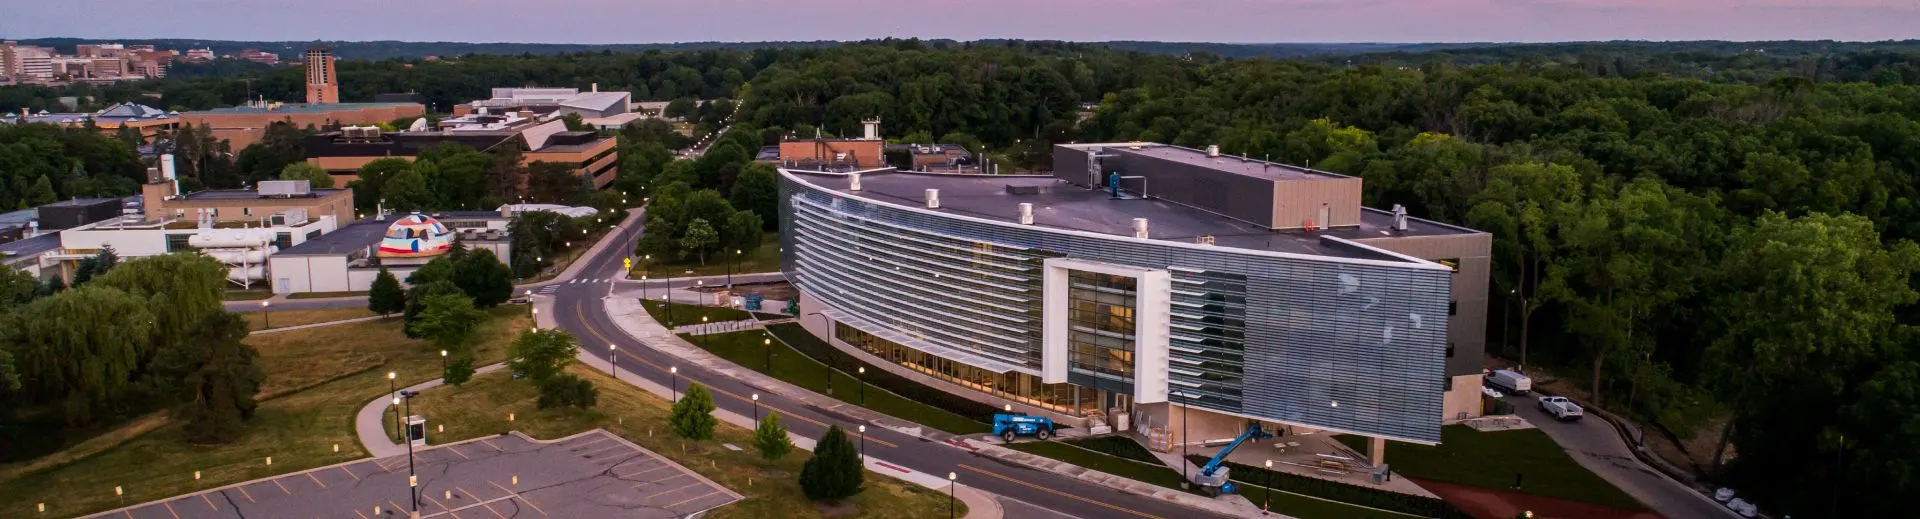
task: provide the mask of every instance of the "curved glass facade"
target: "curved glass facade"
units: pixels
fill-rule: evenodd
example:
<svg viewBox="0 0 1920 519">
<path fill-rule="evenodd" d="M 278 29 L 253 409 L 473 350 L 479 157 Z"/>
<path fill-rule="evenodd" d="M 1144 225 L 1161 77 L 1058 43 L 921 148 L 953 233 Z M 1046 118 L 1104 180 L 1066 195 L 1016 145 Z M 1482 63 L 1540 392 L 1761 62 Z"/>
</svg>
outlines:
<svg viewBox="0 0 1920 519">
<path fill-rule="evenodd" d="M 835 309 L 835 321 L 926 355 L 959 361 L 975 369 L 935 368 L 976 378 L 1017 380 L 1013 386 L 1035 386 L 1042 367 L 1043 262 L 1067 257 L 1171 272 L 1171 296 L 1167 301 L 1167 382 L 1177 403 L 1243 416 L 1417 442 L 1439 442 L 1450 273 L 1427 265 L 1315 257 L 1085 233 L 973 217 L 870 199 L 832 187 L 846 184 L 842 177 L 781 172 L 782 271 L 805 295 Z M 1134 346 L 1126 330 L 1138 310 L 1125 278 L 1074 277 L 1070 308 L 1071 330 L 1088 340 L 1072 339 L 1070 385 L 1118 391 L 1133 375 L 1120 359 L 1132 360 Z M 1081 395 L 1070 405 L 1058 383 L 1044 389 L 1049 408 L 1084 407 Z M 891 348 L 862 337 L 868 352 Z M 930 361 L 924 355 L 911 360 L 925 372 Z"/>
</svg>

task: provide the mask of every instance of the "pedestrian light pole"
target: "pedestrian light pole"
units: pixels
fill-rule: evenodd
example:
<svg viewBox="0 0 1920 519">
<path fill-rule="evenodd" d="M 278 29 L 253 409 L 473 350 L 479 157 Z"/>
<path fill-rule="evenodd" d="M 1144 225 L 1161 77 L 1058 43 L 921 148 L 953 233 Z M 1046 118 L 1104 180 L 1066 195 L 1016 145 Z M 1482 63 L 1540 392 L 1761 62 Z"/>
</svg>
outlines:
<svg viewBox="0 0 1920 519">
<path fill-rule="evenodd" d="M 418 516 L 418 504 L 417 477 L 414 466 L 413 442 L 411 426 L 403 423 L 403 440 L 406 444 L 408 449 L 410 508 L 413 516 Z M 407 415 L 410 416 L 410 403 L 413 392 L 407 392 L 393 397 L 393 403 L 397 413 L 400 410 L 404 399 Z"/>
<path fill-rule="evenodd" d="M 270 318 L 270 301 L 261 301 L 260 305 L 263 317 L 263 329 L 271 329 Z"/>
<path fill-rule="evenodd" d="M 672 393 L 672 402 L 678 402 L 677 384 L 677 366 L 669 367 L 670 377 L 670 386 Z"/>
<path fill-rule="evenodd" d="M 608 358 L 611 371 L 615 380 L 618 381 L 617 348 L 617 344 L 610 344 L 609 345 L 609 358 Z"/>
<path fill-rule="evenodd" d="M 759 423 L 758 404 L 761 396 L 757 393 L 752 393 L 751 398 L 753 409 L 753 419 L 755 423 Z"/>
<path fill-rule="evenodd" d="M 442 359 L 443 369 L 443 381 L 448 373 L 448 351 L 442 348 L 439 352 Z"/>
<path fill-rule="evenodd" d="M 859 450 L 860 458 L 864 465 L 864 453 L 865 437 L 866 425 L 862 424 L 857 426 L 860 438 Z"/>
<path fill-rule="evenodd" d="M 859 395 L 860 405 L 864 408 L 864 388 L 866 387 L 866 383 L 864 379 L 865 367 L 860 365 L 857 369 L 858 377 L 860 380 L 860 388 Z"/>
<path fill-rule="evenodd" d="M 770 357 L 770 338 L 763 338 L 764 371 L 770 375 L 771 375 Z"/>
<path fill-rule="evenodd" d="M 390 396 L 397 398 L 397 389 L 395 385 L 397 374 L 396 372 L 390 371 L 387 375 L 390 387 Z M 402 419 L 399 413 L 401 411 L 397 405 L 394 409 L 396 426 L 401 425 Z"/>
<path fill-rule="evenodd" d="M 950 482 L 949 498 L 950 496 L 949 505 L 950 519 L 955 519 L 955 491 L 957 487 L 957 473 L 951 472 L 947 475 Z"/>
<path fill-rule="evenodd" d="M 1263 498 L 1262 511 L 1262 515 L 1266 515 L 1270 514 L 1271 497 L 1273 474 L 1273 462 L 1270 458 L 1265 461 L 1265 467 L 1268 471 L 1265 475 L 1265 492 Z"/>
</svg>

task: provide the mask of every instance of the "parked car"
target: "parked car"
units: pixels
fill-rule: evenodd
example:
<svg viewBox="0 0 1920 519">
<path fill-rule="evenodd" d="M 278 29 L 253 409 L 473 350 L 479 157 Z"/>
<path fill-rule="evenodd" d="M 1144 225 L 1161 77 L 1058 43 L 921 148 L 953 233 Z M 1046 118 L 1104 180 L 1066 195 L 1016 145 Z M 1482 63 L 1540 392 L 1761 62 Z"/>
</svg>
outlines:
<svg viewBox="0 0 1920 519">
<path fill-rule="evenodd" d="M 1579 420 L 1583 415 L 1583 409 L 1567 398 L 1559 396 L 1544 396 L 1539 398 L 1539 404 L 1541 409 L 1558 420 L 1567 421 Z"/>
<path fill-rule="evenodd" d="M 1727 508 L 1733 511 L 1743 517 L 1752 518 L 1757 516 L 1757 507 L 1751 503 L 1741 498 L 1734 498 L 1726 503 Z"/>
<path fill-rule="evenodd" d="M 1521 395 L 1528 394 L 1531 390 L 1531 381 L 1529 377 L 1521 373 L 1510 370 L 1495 370 L 1484 378 L 1485 384 L 1501 390 L 1508 394 Z"/>
<path fill-rule="evenodd" d="M 1498 399 L 1505 396 L 1502 392 L 1497 389 L 1484 385 L 1483 384 L 1482 391 L 1484 396 Z"/>
</svg>

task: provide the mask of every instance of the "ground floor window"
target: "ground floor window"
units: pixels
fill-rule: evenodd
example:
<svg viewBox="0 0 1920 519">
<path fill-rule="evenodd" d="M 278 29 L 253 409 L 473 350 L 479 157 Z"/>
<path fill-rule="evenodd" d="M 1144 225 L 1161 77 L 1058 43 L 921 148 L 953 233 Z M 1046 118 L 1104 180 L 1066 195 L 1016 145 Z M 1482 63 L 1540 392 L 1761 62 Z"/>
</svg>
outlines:
<svg viewBox="0 0 1920 519">
<path fill-rule="evenodd" d="M 839 340 L 879 357 L 930 376 L 998 397 L 1073 416 L 1103 415 L 1101 408 L 1111 397 L 1108 391 L 1065 383 L 1049 384 L 1042 382 L 1040 377 L 1015 371 L 997 373 L 940 357 L 926 352 L 889 341 L 842 323 L 835 323 L 834 336 Z"/>
</svg>

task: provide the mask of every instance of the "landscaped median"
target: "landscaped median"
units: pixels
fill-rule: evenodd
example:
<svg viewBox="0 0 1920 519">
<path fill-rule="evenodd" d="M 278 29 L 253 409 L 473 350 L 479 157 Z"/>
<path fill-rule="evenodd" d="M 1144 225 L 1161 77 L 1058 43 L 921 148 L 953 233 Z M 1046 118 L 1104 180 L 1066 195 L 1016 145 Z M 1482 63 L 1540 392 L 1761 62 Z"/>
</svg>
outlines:
<svg viewBox="0 0 1920 519">
<path fill-rule="evenodd" d="M 643 300 L 642 305 L 654 320 L 670 328 L 678 326 L 694 325 L 704 323 L 748 320 L 752 315 L 747 311 L 730 308 L 703 306 L 688 304 L 674 304 L 670 306 L 663 301 Z M 706 320 L 702 321 L 703 316 Z"/>
<path fill-rule="evenodd" d="M 746 496 L 746 500 L 711 511 L 706 518 L 820 518 L 821 514 L 801 492 L 797 477 L 809 454 L 798 450 L 775 462 L 765 462 L 752 450 L 752 431 L 721 422 L 712 441 L 692 442 L 673 437 L 668 424 L 669 402 L 578 363 L 566 370 L 591 382 L 599 391 L 597 406 L 590 409 L 566 408 L 538 410 L 539 390 L 527 380 L 513 380 L 505 370 L 479 375 L 461 387 L 442 386 L 427 390 L 411 401 L 411 412 L 426 417 L 430 428 L 427 437 L 432 444 L 443 444 L 515 430 L 542 439 L 557 438 L 602 427 Z M 868 472 L 864 490 L 850 500 L 856 513 L 845 517 L 897 518 L 947 518 L 949 500 L 944 493 Z M 725 447 L 723 443 L 743 448 L 739 452 Z M 387 429 L 392 430 L 391 415 L 387 415 Z M 955 512 L 964 516 L 964 505 Z"/>
<path fill-rule="evenodd" d="M 868 387 L 862 388 L 862 381 L 845 371 L 830 370 L 826 365 L 787 347 L 787 340 L 797 333 L 811 338 L 795 325 L 773 325 L 768 331 L 750 331 L 696 336 L 682 333 L 684 340 L 733 363 L 827 396 L 912 422 L 955 434 L 987 433 L 990 429 L 987 423 L 959 414 L 943 400 L 921 400 L 917 394 L 912 399 L 890 391 L 901 387 L 896 384 L 881 385 L 891 374 L 870 366 L 866 372 Z M 834 362 L 843 370 L 857 371 L 858 366 L 843 356 Z M 983 404 L 966 401 L 980 407 L 991 409 Z M 828 391 L 830 376 L 832 390 Z M 793 326 L 791 330 L 780 327 Z"/>
<path fill-rule="evenodd" d="M 17 473 L 0 469 L 0 503 L 1 517 L 45 501 L 48 517 L 69 517 L 254 479 L 338 463 L 367 456 L 356 437 L 352 421 L 360 406 L 389 389 L 386 372 L 397 372 L 400 387 L 440 377 L 442 357 L 425 342 L 404 337 L 399 319 L 351 323 L 286 333 L 260 334 L 245 339 L 260 352 L 257 362 L 267 376 L 260 388 L 259 406 L 241 438 L 231 443 L 203 446 L 186 443 L 178 423 L 165 425 L 89 456 L 75 456 L 74 461 Z M 508 340 L 530 324 L 523 309 L 495 307 L 476 334 L 475 356 L 481 364 L 502 361 Z"/>
</svg>

